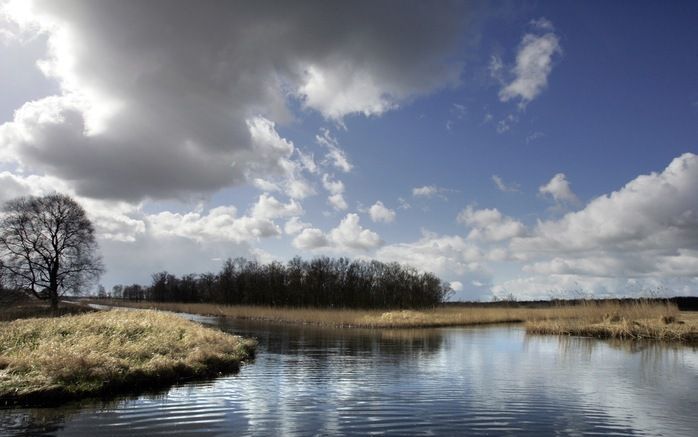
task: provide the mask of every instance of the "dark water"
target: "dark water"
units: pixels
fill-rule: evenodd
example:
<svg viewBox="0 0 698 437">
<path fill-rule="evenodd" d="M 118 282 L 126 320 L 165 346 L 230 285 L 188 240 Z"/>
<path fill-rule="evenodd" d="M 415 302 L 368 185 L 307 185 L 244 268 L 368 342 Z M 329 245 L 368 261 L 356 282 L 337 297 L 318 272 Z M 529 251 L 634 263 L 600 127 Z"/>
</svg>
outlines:
<svg viewBox="0 0 698 437">
<path fill-rule="evenodd" d="M 245 365 L 237 375 L 177 386 L 163 393 L 108 401 L 83 401 L 56 408 L 0 409 L 0 434 L 103 435 L 183 435 L 200 433 L 222 435 L 461 435 L 465 434 L 516 435 L 698 435 L 698 350 L 688 347 L 525 335 L 521 327 L 500 327 L 404 330 L 340 330 L 196 318 L 229 331 L 259 338 L 260 346 L 256 362 Z"/>
</svg>

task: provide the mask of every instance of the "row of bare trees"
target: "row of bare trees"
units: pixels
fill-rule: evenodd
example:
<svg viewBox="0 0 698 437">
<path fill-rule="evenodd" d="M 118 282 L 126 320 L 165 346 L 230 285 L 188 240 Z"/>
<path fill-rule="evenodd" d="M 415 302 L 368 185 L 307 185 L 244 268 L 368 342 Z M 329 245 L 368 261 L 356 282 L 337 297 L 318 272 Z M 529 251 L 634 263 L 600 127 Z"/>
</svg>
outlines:
<svg viewBox="0 0 698 437">
<path fill-rule="evenodd" d="M 146 288 L 135 285 L 125 287 L 116 285 L 112 292 L 113 297 L 137 300 L 142 299 L 161 302 L 204 302 L 228 304 L 334 308 L 421 308 L 435 306 L 446 300 L 452 292 L 449 286 L 433 274 L 420 272 L 412 268 L 393 263 L 321 257 L 308 261 L 295 257 L 285 264 L 275 262 L 264 264 L 240 258 L 227 260 L 218 274 L 185 275 L 180 277 L 164 272 L 154 274 L 152 284 Z"/>
<path fill-rule="evenodd" d="M 394 263 L 320 257 L 307 262 L 297 257 L 284 264 L 277 262 L 265 264 L 240 258 L 227 260 L 218 274 L 186 275 L 179 277 L 163 272 L 153 275 L 153 283 L 147 287 L 137 285 L 113 287 L 112 296 L 138 300 L 168 301 L 304 307 L 369 308 L 419 308 L 437 305 L 449 297 L 451 289 L 436 276 Z M 61 296 L 67 292 L 77 293 L 96 281 L 104 269 L 98 250 L 94 228 L 83 208 L 69 196 L 56 193 L 39 197 L 31 196 L 18 198 L 5 203 L 0 211 L 0 290 L 4 284 L 13 289 L 30 291 L 36 296 L 50 301 L 53 308 L 57 307 Z M 98 295 L 104 297 L 107 293 L 100 285 Z"/>
</svg>

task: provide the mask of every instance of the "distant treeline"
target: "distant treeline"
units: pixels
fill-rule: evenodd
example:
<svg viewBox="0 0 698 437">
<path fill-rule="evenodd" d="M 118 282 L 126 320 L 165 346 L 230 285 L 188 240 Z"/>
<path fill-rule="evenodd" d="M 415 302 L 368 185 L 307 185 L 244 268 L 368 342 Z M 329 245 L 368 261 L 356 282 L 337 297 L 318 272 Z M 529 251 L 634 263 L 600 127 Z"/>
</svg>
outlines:
<svg viewBox="0 0 698 437">
<path fill-rule="evenodd" d="M 219 273 L 190 274 L 180 277 L 164 272 L 154 274 L 151 285 L 147 287 L 136 285 L 125 286 L 117 285 L 112 290 L 111 297 L 133 300 L 146 300 L 159 302 L 212 303 L 273 306 L 337 308 L 421 308 L 435 306 L 445 301 L 452 292 L 450 286 L 431 273 L 422 273 L 413 268 L 394 263 L 319 257 L 307 262 L 296 256 L 286 264 L 275 262 L 264 264 L 242 258 L 228 259 Z M 102 289 L 99 294 L 107 293 Z"/>
</svg>

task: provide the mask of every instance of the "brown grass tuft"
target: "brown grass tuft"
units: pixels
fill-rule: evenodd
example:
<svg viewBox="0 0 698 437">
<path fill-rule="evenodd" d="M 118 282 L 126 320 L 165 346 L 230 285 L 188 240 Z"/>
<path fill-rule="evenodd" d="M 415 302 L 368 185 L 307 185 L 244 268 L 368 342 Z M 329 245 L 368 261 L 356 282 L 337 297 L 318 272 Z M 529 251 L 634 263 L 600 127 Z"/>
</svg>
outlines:
<svg viewBox="0 0 698 437">
<path fill-rule="evenodd" d="M 198 377 L 236 369 L 240 361 L 252 355 L 255 345 L 253 341 L 230 335 L 183 319 L 175 315 L 152 311 L 131 311 L 116 310 L 88 314 L 55 318 L 20 320 L 0 324 L 0 401 L 25 401 L 37 398 L 74 397 L 140 387 L 154 386 L 183 377 Z"/>
<path fill-rule="evenodd" d="M 526 324 L 527 332 L 535 334 L 551 334 L 624 339 L 647 339 L 693 343 L 698 341 L 698 315 L 689 313 L 681 313 L 675 305 L 637 301 L 632 303 L 620 304 L 615 304 L 613 311 L 604 311 L 603 316 L 599 317 L 595 313 L 604 307 L 608 307 L 611 303 L 591 303 L 587 305 L 588 309 L 573 317 L 553 317 L 542 320 L 530 321 Z"/>
</svg>

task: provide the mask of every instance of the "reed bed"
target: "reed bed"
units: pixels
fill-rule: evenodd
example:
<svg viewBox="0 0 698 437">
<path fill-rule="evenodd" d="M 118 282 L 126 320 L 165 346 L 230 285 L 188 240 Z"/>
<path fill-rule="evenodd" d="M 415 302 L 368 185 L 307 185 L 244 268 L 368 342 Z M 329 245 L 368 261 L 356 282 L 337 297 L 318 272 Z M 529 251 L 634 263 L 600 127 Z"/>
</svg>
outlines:
<svg viewBox="0 0 698 437">
<path fill-rule="evenodd" d="M 683 341 L 695 337 L 698 330 L 698 324 L 691 321 L 683 323 L 684 313 L 680 313 L 675 305 L 654 302 L 636 301 L 629 303 L 601 300 L 572 305 L 561 305 L 543 308 L 503 307 L 441 307 L 419 311 L 409 310 L 365 310 L 263 307 L 251 306 L 231 306 L 207 304 L 164 303 L 142 302 L 116 302 L 116 304 L 139 308 L 147 308 L 204 315 L 294 323 L 301 323 L 341 327 L 378 328 L 411 328 L 461 326 L 500 323 L 526 323 L 527 332 L 546 334 L 588 335 L 626 338 L 653 338 L 667 340 L 671 339 Z M 618 327 L 618 334 L 603 335 L 600 326 Z M 572 327 L 594 326 L 589 331 L 572 330 Z"/>
<path fill-rule="evenodd" d="M 524 316 L 531 310 L 515 308 L 441 308 L 422 310 L 368 310 L 301 308 L 224 305 L 193 303 L 113 302 L 107 302 L 115 305 L 136 308 L 145 308 L 176 312 L 182 312 L 210 316 L 219 316 L 243 319 L 288 323 L 298 323 L 340 327 L 371 328 L 400 328 L 454 326 L 495 323 L 513 323 L 525 321 Z"/>
<path fill-rule="evenodd" d="M 541 320 L 533 320 L 526 323 L 527 332 L 533 334 L 549 334 L 621 339 L 645 339 L 691 343 L 698 343 L 698 314 L 694 313 L 679 312 L 675 305 L 637 302 L 617 308 L 604 308 L 604 311 L 593 312 L 583 316 L 564 318 L 549 318 Z"/>
<path fill-rule="evenodd" d="M 0 403 L 30 402 L 35 401 L 47 402 L 88 395 L 105 394 L 135 389 L 154 388 L 174 382 L 185 377 L 202 377 L 236 370 L 240 362 L 254 354 L 255 342 L 205 327 L 172 314 L 154 311 L 137 311 L 113 310 L 66 317 L 20 320 L 0 323 Z"/>
</svg>

